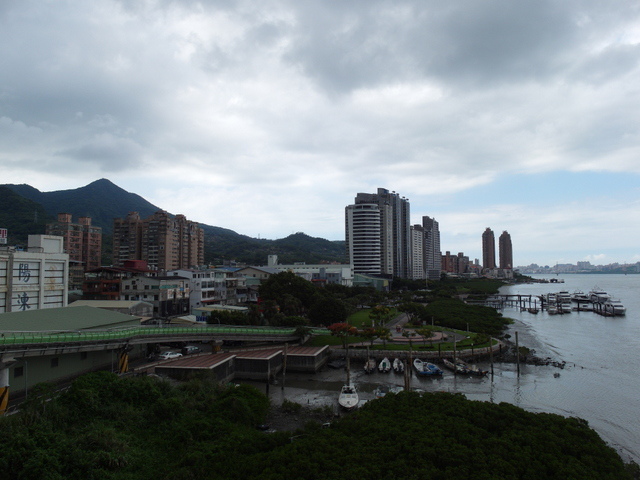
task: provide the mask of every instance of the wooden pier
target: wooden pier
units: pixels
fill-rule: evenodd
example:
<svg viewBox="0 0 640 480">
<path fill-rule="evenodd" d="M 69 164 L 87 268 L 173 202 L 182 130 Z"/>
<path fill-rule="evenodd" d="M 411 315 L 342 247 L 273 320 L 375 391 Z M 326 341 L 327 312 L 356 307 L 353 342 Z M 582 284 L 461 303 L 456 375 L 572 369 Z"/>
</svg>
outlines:
<svg viewBox="0 0 640 480">
<path fill-rule="evenodd" d="M 492 295 L 484 299 L 476 299 L 469 297 L 466 299 L 466 303 L 472 305 L 479 305 L 488 306 L 499 310 L 505 307 L 517 307 L 523 310 L 542 308 L 542 300 L 539 296 L 528 294 L 529 295 L 517 294 L 501 294 L 497 295 Z"/>
</svg>

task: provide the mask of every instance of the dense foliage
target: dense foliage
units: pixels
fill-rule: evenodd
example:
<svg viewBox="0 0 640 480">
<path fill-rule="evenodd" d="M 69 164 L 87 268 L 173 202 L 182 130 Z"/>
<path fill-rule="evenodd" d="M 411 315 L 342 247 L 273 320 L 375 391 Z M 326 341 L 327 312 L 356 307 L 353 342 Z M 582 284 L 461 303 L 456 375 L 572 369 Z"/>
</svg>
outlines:
<svg viewBox="0 0 640 480">
<path fill-rule="evenodd" d="M 423 310 L 421 318 L 429 324 L 433 318 L 434 324 L 445 327 L 462 330 L 470 330 L 474 332 L 483 333 L 495 336 L 501 335 L 504 329 L 512 320 L 503 317 L 501 313 L 490 307 L 466 305 L 463 301 L 452 298 L 440 298 L 429 303 Z"/>
<path fill-rule="evenodd" d="M 26 245 L 29 234 L 45 234 L 46 223 L 54 221 L 54 217 L 46 212 L 43 206 L 16 193 L 8 187 L 0 186 L 0 228 L 6 228 L 8 231 L 8 245 Z"/>
<path fill-rule="evenodd" d="M 621 459 L 583 421 L 554 415 L 529 413 L 512 405 L 468 401 L 460 395 L 403 393 L 367 403 L 360 411 L 332 423 L 330 429 L 320 429 L 318 424 L 308 423 L 305 430 L 292 433 L 266 433 L 254 428 L 266 419 L 268 399 L 255 388 L 244 386 L 222 387 L 202 376 L 179 386 L 151 377 L 121 378 L 107 372 L 82 376 L 68 390 L 52 400 L 35 388 L 21 413 L 0 419 L 0 439 L 4 447 L 0 456 L 0 470 L 7 479 L 150 479 L 159 480 L 200 479 L 382 479 L 446 479 L 459 478 L 488 479 L 627 479 Z"/>
</svg>

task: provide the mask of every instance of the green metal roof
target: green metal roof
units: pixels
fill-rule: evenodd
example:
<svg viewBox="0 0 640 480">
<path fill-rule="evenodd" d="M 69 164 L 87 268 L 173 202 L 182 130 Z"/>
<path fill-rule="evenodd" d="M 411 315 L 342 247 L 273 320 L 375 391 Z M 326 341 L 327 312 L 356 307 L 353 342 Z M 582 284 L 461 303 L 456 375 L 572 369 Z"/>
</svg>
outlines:
<svg viewBox="0 0 640 480">
<path fill-rule="evenodd" d="M 0 313 L 0 332 L 35 331 L 67 331 L 101 329 L 100 330 L 119 327 L 134 326 L 140 325 L 140 317 L 127 315 L 103 309 L 86 306 L 52 308 L 27 311 Z"/>
</svg>

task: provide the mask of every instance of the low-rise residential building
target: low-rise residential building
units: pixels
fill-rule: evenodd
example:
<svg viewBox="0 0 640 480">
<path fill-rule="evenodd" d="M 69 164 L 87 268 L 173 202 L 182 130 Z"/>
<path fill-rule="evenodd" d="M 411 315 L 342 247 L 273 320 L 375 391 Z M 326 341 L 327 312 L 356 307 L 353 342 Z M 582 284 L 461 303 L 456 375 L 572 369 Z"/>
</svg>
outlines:
<svg viewBox="0 0 640 480">
<path fill-rule="evenodd" d="M 158 317 L 162 318 L 181 315 L 189 312 L 190 283 L 188 278 L 175 275 L 169 276 L 158 276 L 154 277 L 140 276 L 133 277 L 122 280 L 120 298 L 122 300 L 140 300 L 152 304 L 154 317 Z"/>
<path fill-rule="evenodd" d="M 291 264 L 278 264 L 277 254 L 268 256 L 268 266 L 249 266 L 238 270 L 238 273 L 243 275 L 248 278 L 259 279 L 260 283 L 267 279 L 271 275 L 282 272 L 289 271 L 313 283 L 321 285 L 330 283 L 348 286 L 352 286 L 354 277 L 353 270 L 353 265 L 347 264 L 307 264 L 302 262 Z"/>
<path fill-rule="evenodd" d="M 85 278 L 83 284 L 83 300 L 120 300 L 121 290 L 121 284 L 123 280 L 139 276 L 153 276 L 157 275 L 157 271 L 149 270 L 146 262 L 139 260 L 127 260 L 122 267 L 109 267 L 103 266 L 85 273 Z"/>
<path fill-rule="evenodd" d="M 210 305 L 237 305 L 257 301 L 257 294 L 248 288 L 245 276 L 238 273 L 238 268 L 209 268 L 205 269 L 183 269 L 173 270 L 168 274 L 189 279 L 190 299 L 190 311 L 202 307 Z"/>
<path fill-rule="evenodd" d="M 14 247 L 6 247 L 0 250 L 0 313 L 7 312 L 29 311 L 47 308 L 63 307 L 67 305 L 68 299 L 69 254 L 64 253 L 63 238 L 58 236 L 44 235 L 29 235 L 27 251 L 19 250 Z"/>
</svg>

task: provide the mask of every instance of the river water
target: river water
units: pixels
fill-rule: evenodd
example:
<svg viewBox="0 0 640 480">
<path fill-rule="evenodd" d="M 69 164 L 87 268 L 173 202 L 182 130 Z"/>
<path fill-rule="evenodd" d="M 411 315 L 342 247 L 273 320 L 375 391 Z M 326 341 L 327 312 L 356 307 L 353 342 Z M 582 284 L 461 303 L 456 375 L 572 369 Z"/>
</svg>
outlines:
<svg viewBox="0 0 640 480">
<path fill-rule="evenodd" d="M 640 275 L 567 274 L 559 277 L 565 283 L 531 284 L 502 287 L 500 293 L 507 294 L 537 295 L 564 290 L 589 292 L 596 286 L 622 301 L 627 308 L 627 316 L 605 317 L 585 311 L 550 316 L 544 311 L 534 315 L 512 307 L 503 309 L 503 315 L 516 321 L 508 330 L 513 338 L 517 330 L 520 345 L 535 349 L 537 356 L 567 363 L 565 367 L 521 365 L 519 377 L 514 364 L 494 364 L 494 375 L 483 378 L 457 377 L 447 371 L 442 378 L 434 379 L 412 376 L 412 388 L 427 391 L 444 391 L 461 393 L 471 400 L 511 403 L 532 412 L 546 412 L 585 419 L 607 443 L 616 449 L 625 461 L 633 460 L 640 463 L 640 388 L 638 357 L 640 343 Z M 284 385 L 270 385 L 269 393 L 273 403 L 280 403 L 285 399 L 313 407 L 336 405 L 338 392 L 346 377 L 345 371 L 326 369 L 314 375 L 287 374 Z M 374 390 L 380 385 L 403 385 L 402 376 L 377 373 L 365 375 L 360 365 L 352 365 L 351 376 L 360 393 L 361 402 L 375 398 Z"/>
</svg>

